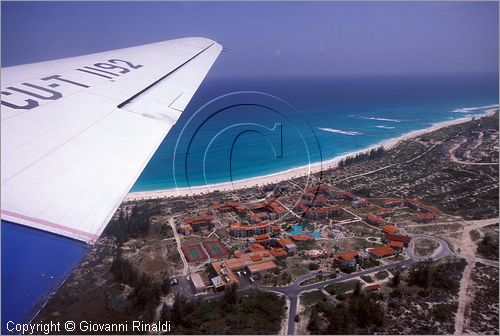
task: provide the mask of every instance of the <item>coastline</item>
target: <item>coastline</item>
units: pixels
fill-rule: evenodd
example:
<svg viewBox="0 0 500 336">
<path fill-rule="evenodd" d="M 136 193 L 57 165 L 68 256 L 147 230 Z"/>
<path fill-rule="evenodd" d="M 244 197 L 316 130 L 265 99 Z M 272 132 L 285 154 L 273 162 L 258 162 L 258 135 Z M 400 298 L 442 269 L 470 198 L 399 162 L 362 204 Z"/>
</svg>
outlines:
<svg viewBox="0 0 500 336">
<path fill-rule="evenodd" d="M 325 170 L 337 168 L 338 164 L 342 159 L 383 146 L 386 150 L 390 150 L 403 141 L 450 126 L 464 123 L 476 118 L 493 115 L 499 108 L 492 108 L 481 114 L 435 123 L 426 128 L 409 132 L 395 138 L 388 139 L 357 151 L 350 152 L 327 160 L 289 169 L 279 172 L 231 182 L 225 182 L 203 186 L 199 186 L 143 191 L 131 192 L 125 197 L 124 201 L 132 201 L 194 195 L 218 191 L 228 191 L 258 186 L 262 186 L 319 172 Z"/>
</svg>

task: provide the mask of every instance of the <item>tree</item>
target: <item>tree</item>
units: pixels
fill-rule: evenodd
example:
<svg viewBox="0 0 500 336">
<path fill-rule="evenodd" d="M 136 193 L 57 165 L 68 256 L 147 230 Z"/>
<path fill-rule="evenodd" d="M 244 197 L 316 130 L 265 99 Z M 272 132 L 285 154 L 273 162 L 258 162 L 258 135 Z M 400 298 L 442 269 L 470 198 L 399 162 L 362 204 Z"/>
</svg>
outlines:
<svg viewBox="0 0 500 336">
<path fill-rule="evenodd" d="M 160 321 L 165 322 L 165 321 L 169 321 L 171 318 L 171 310 L 167 304 L 163 304 L 160 315 Z"/>
<path fill-rule="evenodd" d="M 314 270 L 318 270 L 320 266 L 316 263 L 309 263 L 308 266 L 309 270 L 313 271 Z"/>
<path fill-rule="evenodd" d="M 161 290 L 163 294 L 168 294 L 170 291 L 171 287 L 170 280 L 168 276 L 165 276 L 162 281 L 161 286 Z"/>
<path fill-rule="evenodd" d="M 359 297 L 361 294 L 361 283 L 360 281 L 356 281 L 354 289 L 352 296 L 355 297 Z"/>
<path fill-rule="evenodd" d="M 398 270 L 396 270 L 392 279 L 391 284 L 392 287 L 398 287 L 399 284 L 401 280 L 401 272 Z"/>
<path fill-rule="evenodd" d="M 236 303 L 238 299 L 237 290 L 237 284 L 231 284 L 233 285 L 228 285 L 225 287 L 224 296 L 224 300 L 227 304 L 232 305 Z"/>
</svg>

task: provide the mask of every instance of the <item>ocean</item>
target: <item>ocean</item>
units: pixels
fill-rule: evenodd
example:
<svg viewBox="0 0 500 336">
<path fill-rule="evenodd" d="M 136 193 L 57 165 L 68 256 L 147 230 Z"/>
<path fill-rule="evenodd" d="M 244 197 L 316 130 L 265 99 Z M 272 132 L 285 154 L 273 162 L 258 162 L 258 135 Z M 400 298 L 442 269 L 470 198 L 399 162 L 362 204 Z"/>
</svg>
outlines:
<svg viewBox="0 0 500 336">
<path fill-rule="evenodd" d="M 131 190 L 142 191 L 204 185 L 245 179 L 274 173 L 333 158 L 337 156 L 359 150 L 412 131 L 428 127 L 435 123 L 483 113 L 487 109 L 498 105 L 498 77 L 494 75 L 469 75 L 458 75 L 359 76 L 328 78 L 217 78 L 207 77 L 184 113 L 165 139 Z M 273 99 L 268 100 L 261 106 L 250 106 L 246 103 L 256 98 L 235 95 L 229 100 L 218 100 L 214 108 L 204 108 L 197 112 L 205 103 L 226 94 L 241 91 L 257 91 L 282 99 L 294 108 L 281 108 L 282 115 L 276 113 Z M 271 130 L 277 122 L 281 127 L 281 133 Z M 213 110 L 233 106 L 213 116 Z"/>
<path fill-rule="evenodd" d="M 141 191 L 211 184 L 265 175 L 316 162 L 361 149 L 391 138 L 444 121 L 482 113 L 491 106 L 498 104 L 498 77 L 482 75 L 401 76 L 397 77 L 369 76 L 326 78 L 215 78 L 209 74 L 186 110 L 160 146 L 134 186 L 132 191 Z M 2 334 L 6 333 L 6 321 L 28 322 L 87 253 L 88 247 L 83 243 L 37 230 L 2 221 Z M 196 113 L 206 103 L 220 96 L 237 91 L 258 91 L 266 94 L 238 94 L 223 98 Z M 278 96 L 282 101 L 266 95 Z"/>
</svg>

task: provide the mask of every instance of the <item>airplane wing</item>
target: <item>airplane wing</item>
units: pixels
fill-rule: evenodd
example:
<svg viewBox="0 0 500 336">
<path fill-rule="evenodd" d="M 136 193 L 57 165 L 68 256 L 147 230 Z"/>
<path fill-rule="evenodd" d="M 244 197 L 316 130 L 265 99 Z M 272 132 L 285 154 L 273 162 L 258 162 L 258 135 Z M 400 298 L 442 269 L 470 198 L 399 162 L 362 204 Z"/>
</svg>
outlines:
<svg viewBox="0 0 500 336">
<path fill-rule="evenodd" d="M 1 108 L 1 219 L 73 238 L 91 244 L 96 241 L 128 192 L 170 129 L 178 119 L 221 51 L 221 45 L 207 38 L 185 38 L 135 47 L 40 63 L 2 68 Z"/>
</svg>

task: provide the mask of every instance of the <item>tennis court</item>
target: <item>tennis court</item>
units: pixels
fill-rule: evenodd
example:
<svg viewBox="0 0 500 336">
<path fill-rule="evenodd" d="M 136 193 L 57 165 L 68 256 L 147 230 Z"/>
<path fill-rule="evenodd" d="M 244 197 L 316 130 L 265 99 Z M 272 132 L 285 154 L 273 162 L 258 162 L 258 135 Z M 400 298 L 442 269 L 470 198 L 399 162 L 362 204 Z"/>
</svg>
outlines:
<svg viewBox="0 0 500 336">
<path fill-rule="evenodd" d="M 219 258 L 227 256 L 229 253 L 229 251 L 220 241 L 216 240 L 217 241 L 213 241 L 203 242 L 203 245 L 206 250 L 210 256 L 210 257 L 215 258 Z"/>
<path fill-rule="evenodd" d="M 186 245 L 182 247 L 182 250 L 188 262 L 199 262 L 204 260 L 208 258 L 208 257 L 204 251 L 200 244 L 192 244 L 190 245 Z"/>
</svg>

